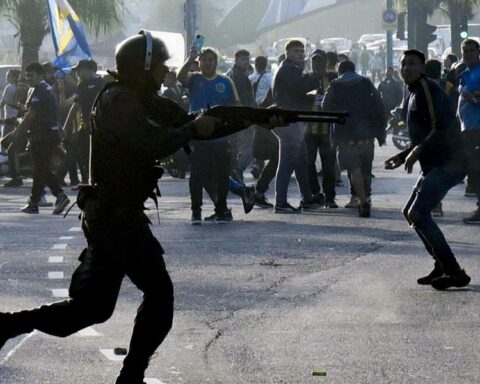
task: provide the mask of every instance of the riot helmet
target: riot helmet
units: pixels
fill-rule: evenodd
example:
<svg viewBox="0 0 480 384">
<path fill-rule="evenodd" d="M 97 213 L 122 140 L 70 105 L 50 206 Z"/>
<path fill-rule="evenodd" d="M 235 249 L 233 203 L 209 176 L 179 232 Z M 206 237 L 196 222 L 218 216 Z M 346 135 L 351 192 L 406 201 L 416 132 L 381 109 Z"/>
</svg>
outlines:
<svg viewBox="0 0 480 384">
<path fill-rule="evenodd" d="M 117 73 L 119 80 L 134 85 L 139 86 L 143 88 L 150 83 L 150 87 L 154 85 L 152 83 L 151 69 L 155 66 L 163 63 L 169 58 L 169 54 L 165 44 L 160 38 L 154 37 L 150 31 L 146 30 L 141 30 L 137 35 L 129 37 L 117 45 L 115 55 L 117 69 Z"/>
</svg>

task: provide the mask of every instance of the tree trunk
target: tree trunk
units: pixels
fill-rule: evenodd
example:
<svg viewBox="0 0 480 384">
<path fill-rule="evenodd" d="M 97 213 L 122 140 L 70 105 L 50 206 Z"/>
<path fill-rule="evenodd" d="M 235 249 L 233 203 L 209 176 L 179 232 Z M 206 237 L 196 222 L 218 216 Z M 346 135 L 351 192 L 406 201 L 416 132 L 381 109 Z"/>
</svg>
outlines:
<svg viewBox="0 0 480 384">
<path fill-rule="evenodd" d="M 39 60 L 39 50 L 43 40 L 47 32 L 46 25 L 45 9 L 46 5 L 44 1 L 34 0 L 23 0 L 18 6 L 17 12 L 19 17 L 19 24 L 22 49 L 22 70 L 28 65 Z"/>
<path fill-rule="evenodd" d="M 451 43 L 452 53 L 460 57 L 461 53 L 461 43 L 462 39 L 460 35 L 461 31 L 461 22 L 460 11 L 458 7 L 457 1 L 453 0 L 448 0 L 448 8 L 450 16 L 451 26 Z"/>
</svg>

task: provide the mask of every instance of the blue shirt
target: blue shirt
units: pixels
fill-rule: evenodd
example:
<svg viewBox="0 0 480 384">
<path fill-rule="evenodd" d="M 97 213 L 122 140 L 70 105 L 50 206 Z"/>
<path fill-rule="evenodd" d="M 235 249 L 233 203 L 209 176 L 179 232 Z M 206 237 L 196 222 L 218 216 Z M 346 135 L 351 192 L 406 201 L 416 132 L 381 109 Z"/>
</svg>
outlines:
<svg viewBox="0 0 480 384">
<path fill-rule="evenodd" d="M 475 98 L 480 99 L 480 64 L 478 64 L 472 68 L 468 68 L 459 75 L 460 81 L 459 92 L 460 94 L 458 110 L 458 116 L 461 122 L 462 127 L 462 131 L 467 130 L 476 130 L 480 129 L 480 106 L 476 104 L 467 101 L 462 92 L 470 92 Z"/>
<path fill-rule="evenodd" d="M 208 78 L 199 73 L 196 73 L 191 76 L 187 87 L 189 92 L 190 112 L 196 112 L 202 109 L 219 105 L 224 106 L 239 105 L 239 98 L 234 83 L 229 77 L 218 74 L 213 78 Z"/>
</svg>

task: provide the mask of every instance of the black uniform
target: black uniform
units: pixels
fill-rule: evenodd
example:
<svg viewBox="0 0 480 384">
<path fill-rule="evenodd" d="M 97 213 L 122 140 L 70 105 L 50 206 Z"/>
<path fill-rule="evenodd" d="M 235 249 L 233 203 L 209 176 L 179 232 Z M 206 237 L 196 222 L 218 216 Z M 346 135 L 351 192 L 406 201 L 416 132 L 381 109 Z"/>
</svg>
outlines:
<svg viewBox="0 0 480 384">
<path fill-rule="evenodd" d="M 56 177 L 52 171 L 52 159 L 58 148 L 60 140 L 58 117 L 57 104 L 53 89 L 46 81 L 41 81 L 38 85 L 31 89 L 29 93 L 26 105 L 29 111 L 35 112 L 36 116 L 33 122 L 28 128 L 27 135 L 29 140 L 33 166 L 33 181 L 30 200 L 32 204 L 37 205 L 41 198 L 44 192 L 45 186 L 49 187 L 53 195 L 57 196 L 63 192 Z"/>
<path fill-rule="evenodd" d="M 106 321 L 113 312 L 122 281 L 125 275 L 144 293 L 143 302 L 138 311 L 130 345 L 118 383 L 142 384 L 144 372 L 151 356 L 170 330 L 173 317 L 173 287 L 163 259 L 163 249 L 149 229 L 149 220 L 144 213 L 144 204 L 148 197 L 152 196 L 161 172 L 155 166 L 156 160 L 168 156 L 187 143 L 194 135 L 193 123 L 181 124 L 185 122 L 186 113 L 176 104 L 166 99 L 152 95 L 142 99 L 132 90 L 115 82 L 102 91 L 93 110 L 92 159 L 92 186 L 80 188 L 78 204 L 83 211 L 82 225 L 88 245 L 79 256 L 81 263 L 74 273 L 69 291 L 70 299 L 33 310 L 18 312 L 13 315 L 18 328 L 21 323 L 23 333 L 35 329 L 56 336 L 68 336 L 90 325 Z"/>
</svg>

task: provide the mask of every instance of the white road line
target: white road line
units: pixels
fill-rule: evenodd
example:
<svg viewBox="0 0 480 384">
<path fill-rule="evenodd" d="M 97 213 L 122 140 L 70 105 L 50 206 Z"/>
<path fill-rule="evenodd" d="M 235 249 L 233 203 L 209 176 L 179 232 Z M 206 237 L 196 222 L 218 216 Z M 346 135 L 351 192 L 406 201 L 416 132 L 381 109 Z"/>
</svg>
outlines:
<svg viewBox="0 0 480 384">
<path fill-rule="evenodd" d="M 74 236 L 62 236 L 58 239 L 61 240 L 70 240 L 74 239 Z"/>
<path fill-rule="evenodd" d="M 49 256 L 48 262 L 51 263 L 62 263 L 64 260 L 65 259 L 61 256 L 51 256 L 50 258 Z"/>
<path fill-rule="evenodd" d="M 123 361 L 125 357 L 124 355 L 115 355 L 113 349 L 101 349 L 100 352 L 108 359 L 112 361 Z"/>
<path fill-rule="evenodd" d="M 52 293 L 54 297 L 61 298 L 65 298 L 69 297 L 69 293 L 68 289 L 52 289 Z"/>
<path fill-rule="evenodd" d="M 48 278 L 51 279 L 64 279 L 64 272 L 60 271 L 51 271 L 53 272 L 48 272 Z"/>
<path fill-rule="evenodd" d="M 75 336 L 80 337 L 95 337 L 102 336 L 102 334 L 98 332 L 92 327 L 88 327 L 86 328 L 81 330 L 74 334 Z"/>
<path fill-rule="evenodd" d="M 14 348 L 10 350 L 4 358 L 0 361 L 0 365 L 4 365 L 15 353 L 26 341 L 37 333 L 37 331 L 36 330 L 23 337 L 23 338 Z"/>
<path fill-rule="evenodd" d="M 82 230 L 81 227 L 73 227 L 69 229 L 69 232 L 80 232 Z"/>
<path fill-rule="evenodd" d="M 146 384 L 167 384 L 157 379 L 153 378 L 145 378 L 144 380 Z"/>
<path fill-rule="evenodd" d="M 52 249 L 57 250 L 65 250 L 67 248 L 68 244 L 64 243 L 60 243 L 58 244 L 54 244 L 52 248 Z"/>
</svg>

